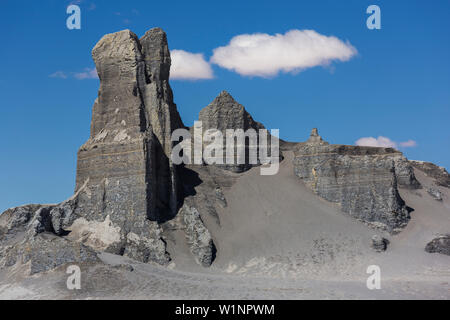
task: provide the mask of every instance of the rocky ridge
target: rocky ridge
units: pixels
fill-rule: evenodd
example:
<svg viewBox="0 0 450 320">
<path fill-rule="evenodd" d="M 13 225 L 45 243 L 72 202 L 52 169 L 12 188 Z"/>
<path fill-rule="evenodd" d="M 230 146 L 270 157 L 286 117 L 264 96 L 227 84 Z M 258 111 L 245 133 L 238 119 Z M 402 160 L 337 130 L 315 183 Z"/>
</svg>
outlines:
<svg viewBox="0 0 450 320">
<path fill-rule="evenodd" d="M 171 152 L 175 146 L 171 140 L 171 132 L 184 126 L 174 102 L 169 80 L 171 60 L 166 35 L 160 28 L 150 29 L 141 39 L 128 30 L 106 35 L 97 43 L 92 52 L 100 80 L 100 89 L 93 107 L 90 138 L 78 151 L 75 195 L 58 205 L 30 205 L 9 209 L 0 216 L 0 267 L 10 267 L 17 264 L 28 264 L 31 273 L 43 272 L 68 263 L 98 263 L 97 252 L 106 252 L 125 256 L 138 261 L 168 265 L 177 252 L 180 233 L 195 262 L 204 267 L 210 266 L 218 253 L 214 240 L 214 232 L 221 224 L 218 210 L 229 205 L 222 189 L 232 187 L 234 181 L 244 172 L 259 164 L 249 163 L 247 158 L 244 164 L 216 166 L 174 165 L 171 160 Z M 399 195 L 399 188 L 417 189 L 422 187 L 415 177 L 413 167 L 436 179 L 438 185 L 448 187 L 449 176 L 446 170 L 429 163 L 407 160 L 402 153 L 394 149 L 337 145 L 332 145 L 322 139 L 317 129 L 313 129 L 307 142 L 293 143 L 280 140 L 281 151 L 294 151 L 294 174 L 317 195 L 324 199 L 339 205 L 342 211 L 372 227 L 395 233 L 399 232 L 408 224 L 411 210 Z M 199 117 L 203 124 L 203 130 L 216 129 L 223 131 L 227 129 L 255 130 L 264 129 L 228 92 L 222 91 L 217 98 L 201 111 Z M 375 250 L 385 251 L 388 241 L 383 238 L 375 238 L 373 243 Z M 246 143 L 246 155 L 250 151 Z"/>
<path fill-rule="evenodd" d="M 317 129 L 313 129 L 310 138 L 304 143 L 300 143 L 295 147 L 294 172 L 316 194 L 331 202 L 338 203 L 343 211 L 358 219 L 378 228 L 394 233 L 399 232 L 408 222 L 410 218 L 409 209 L 398 193 L 398 184 L 410 188 L 416 188 L 420 187 L 409 164 L 400 152 L 390 148 L 382 148 L 336 145 L 331 145 L 323 140 L 318 134 Z"/>
<path fill-rule="evenodd" d="M 181 205 L 183 194 L 179 182 L 179 170 L 171 161 L 172 144 L 171 135 L 175 129 L 184 127 L 177 110 L 169 83 L 169 77 L 171 60 L 166 35 L 160 28 L 150 29 L 140 40 L 135 34 L 128 30 L 106 35 L 97 43 L 92 52 L 100 81 L 99 93 L 93 107 L 90 139 L 79 149 L 78 157 L 75 196 L 59 205 L 45 206 L 29 206 L 13 209 L 1 216 L 2 234 L 13 237 L 21 231 L 37 230 L 28 236 L 25 242 L 31 242 L 36 235 L 43 233 L 64 237 L 64 241 L 69 241 L 87 246 L 93 250 L 123 255 L 144 262 L 152 261 L 166 266 L 171 261 L 160 225 L 176 216 Z M 191 219 L 186 232 L 196 232 L 203 227 L 201 219 Z M 198 248 L 193 248 L 192 252 L 199 252 Z M 198 261 L 207 261 L 201 256 Z M 197 246 L 197 241 L 190 246 Z"/>
<path fill-rule="evenodd" d="M 450 188 L 450 175 L 445 168 L 441 167 L 429 162 L 413 160 L 410 160 L 411 165 L 421 171 L 435 180 L 436 184 L 436 185 L 441 186 L 448 188 Z"/>
<path fill-rule="evenodd" d="M 239 173 L 246 171 L 255 166 L 260 165 L 259 148 L 250 146 L 250 135 L 246 136 L 245 141 L 239 141 L 235 138 L 236 144 L 233 155 L 235 164 L 229 164 L 226 160 L 227 155 L 226 152 L 226 130 L 243 130 L 241 131 L 248 134 L 252 132 L 255 134 L 255 144 L 259 144 L 259 138 L 258 134 L 260 129 L 266 129 L 264 125 L 254 120 L 252 116 L 247 111 L 244 106 L 239 103 L 226 91 L 222 91 L 211 103 L 200 111 L 199 116 L 199 120 L 202 124 L 202 130 L 203 134 L 209 130 L 219 130 L 223 135 L 223 145 L 222 154 L 223 164 L 218 166 L 224 169 Z M 241 145 L 245 150 L 245 158 L 242 164 L 237 163 L 237 150 Z M 249 161 L 249 154 L 253 152 L 255 155 L 255 162 Z M 268 134 L 267 146 L 270 146 L 269 132 Z M 267 152 L 267 157 L 271 154 Z"/>
</svg>

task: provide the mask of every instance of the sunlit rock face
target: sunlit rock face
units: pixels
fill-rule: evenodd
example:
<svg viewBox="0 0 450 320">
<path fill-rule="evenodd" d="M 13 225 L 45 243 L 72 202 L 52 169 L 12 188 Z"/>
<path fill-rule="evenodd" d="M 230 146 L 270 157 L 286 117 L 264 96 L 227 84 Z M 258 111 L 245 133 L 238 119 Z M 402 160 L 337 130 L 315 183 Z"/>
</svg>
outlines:
<svg viewBox="0 0 450 320">
<path fill-rule="evenodd" d="M 78 197 L 78 205 L 73 219 L 80 217 L 88 221 L 103 222 L 108 217 L 112 225 L 120 229 L 120 241 L 110 245 L 108 250 L 117 253 L 121 253 L 143 261 L 153 260 L 163 264 L 168 261 L 164 243 L 161 239 L 159 224 L 174 216 L 178 208 L 177 170 L 170 160 L 172 148 L 171 135 L 172 131 L 183 126 L 175 105 L 169 83 L 170 55 L 165 33 L 159 27 L 149 31 L 139 40 L 135 34 L 128 30 L 106 35 L 97 44 L 93 50 L 93 54 L 100 80 L 100 87 L 98 97 L 94 104 L 90 139 L 79 149 L 76 184 L 76 191 L 83 190 Z"/>
<path fill-rule="evenodd" d="M 294 169 L 295 174 L 315 193 L 328 201 L 338 203 L 343 211 L 358 219 L 377 227 L 392 232 L 398 232 L 407 224 L 410 218 L 409 211 L 399 194 L 398 189 L 399 180 L 396 172 L 397 168 L 403 182 L 416 181 L 414 175 L 408 181 L 407 177 L 412 171 L 401 153 L 391 148 L 383 148 L 337 145 L 331 145 L 324 141 L 318 134 L 315 128 L 307 142 L 298 144 L 295 150 Z"/>
<path fill-rule="evenodd" d="M 203 266 L 209 266 L 215 258 L 215 247 L 209 232 L 206 228 L 196 208 L 180 210 L 185 198 L 184 189 L 191 189 L 189 183 L 183 185 L 181 169 L 172 163 L 171 156 L 174 145 L 171 138 L 173 131 L 184 127 L 174 102 L 169 80 L 171 60 L 166 35 L 160 28 L 150 29 L 140 40 L 135 34 L 128 30 L 106 35 L 94 47 L 92 54 L 100 80 L 100 87 L 93 107 L 90 138 L 78 151 L 78 156 L 75 195 L 60 204 L 48 205 L 30 205 L 11 209 L 0 216 L 0 241 L 6 241 L 7 246 L 0 246 L 0 267 L 13 265 L 20 261 L 31 261 L 32 273 L 49 270 L 59 265 L 74 262 L 94 261 L 95 252 L 108 252 L 126 256 L 142 262 L 155 262 L 165 266 L 172 260 L 167 250 L 167 239 L 172 237 L 171 232 L 182 232 L 197 263 Z M 42 261 L 27 254 L 30 244 L 42 245 L 44 254 L 50 258 Z M 163 226 L 169 222 L 171 227 L 163 231 Z M 58 264 L 49 263 L 56 259 Z M 37 249 L 36 258 L 41 253 Z"/>
</svg>

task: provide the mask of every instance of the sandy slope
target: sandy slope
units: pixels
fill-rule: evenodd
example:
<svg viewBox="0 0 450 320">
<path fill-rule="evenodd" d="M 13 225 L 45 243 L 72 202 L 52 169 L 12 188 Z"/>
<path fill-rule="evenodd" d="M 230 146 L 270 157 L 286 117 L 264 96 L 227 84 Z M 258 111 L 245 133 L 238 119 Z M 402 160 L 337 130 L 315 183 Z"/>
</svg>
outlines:
<svg viewBox="0 0 450 320">
<path fill-rule="evenodd" d="M 431 198 L 425 190 L 400 190 L 408 206 L 415 208 L 410 222 L 405 230 L 398 235 L 392 236 L 376 231 L 342 213 L 336 206 L 316 196 L 292 174 L 292 153 L 286 152 L 278 174 L 274 176 L 259 176 L 259 168 L 255 168 L 244 174 L 231 186 L 223 189 L 229 207 L 217 209 L 220 221 L 220 226 L 210 217 L 204 214 L 203 219 L 212 232 L 218 251 L 218 256 L 212 267 L 207 269 L 196 266 L 193 261 L 183 238 L 175 235 L 169 246 L 169 250 L 175 250 L 174 260 L 169 269 L 151 264 L 140 264 L 122 257 L 105 254 L 101 256 L 107 265 L 83 266 L 83 289 L 75 293 L 67 290 L 65 286 L 66 276 L 63 269 L 57 270 L 31 278 L 24 278 L 18 270 L 15 276 L 0 274 L 0 298 L 80 298 L 217 299 L 254 299 L 345 298 L 358 299 L 433 298 L 450 299 L 450 257 L 437 254 L 426 253 L 423 248 L 436 234 L 450 232 L 450 190 L 440 187 L 445 201 L 439 202 Z M 373 264 L 381 266 L 382 290 L 370 290 L 366 289 L 367 267 Z M 392 241 L 387 251 L 383 253 L 376 253 L 370 248 L 371 236 L 378 233 Z M 416 170 L 417 179 L 425 186 L 431 186 L 432 180 Z"/>
</svg>

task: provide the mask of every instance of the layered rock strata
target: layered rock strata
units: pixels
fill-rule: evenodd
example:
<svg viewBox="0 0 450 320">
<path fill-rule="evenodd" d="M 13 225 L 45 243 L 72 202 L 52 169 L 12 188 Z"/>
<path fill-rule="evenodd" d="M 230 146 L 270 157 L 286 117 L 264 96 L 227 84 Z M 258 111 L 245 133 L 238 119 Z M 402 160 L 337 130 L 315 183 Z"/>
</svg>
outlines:
<svg viewBox="0 0 450 320">
<path fill-rule="evenodd" d="M 172 131 L 184 127 L 175 104 L 169 82 L 171 60 L 166 35 L 160 28 L 149 30 L 140 40 L 135 34 L 128 30 L 106 35 L 94 47 L 92 54 L 100 80 L 100 89 L 93 107 L 90 138 L 78 151 L 75 195 L 61 204 L 47 206 L 33 205 L 12 209 L 1 216 L 0 239 L 18 249 L 24 244 L 44 241 L 41 234 L 53 235 L 57 240 L 51 240 L 52 244 L 68 243 L 99 252 L 103 251 L 127 256 L 142 262 L 153 261 L 163 265 L 168 264 L 170 258 L 163 235 L 162 224 L 176 217 L 184 196 L 177 167 L 171 162 L 171 155 L 174 145 L 171 139 Z M 192 210 L 184 210 L 180 216 L 187 217 L 186 237 L 198 262 L 206 266 L 213 262 L 212 254 L 202 247 L 204 235 L 208 233 L 199 216 Z M 16 234 L 26 234 L 22 244 L 17 242 Z M 213 247 L 211 239 L 204 244 Z M 78 254 L 73 257 L 83 257 Z"/>
<path fill-rule="evenodd" d="M 248 170 L 253 167 L 260 164 L 259 149 L 259 129 L 266 129 L 262 124 L 254 120 L 250 114 L 246 110 L 243 105 L 239 104 L 227 91 L 222 91 L 210 104 L 200 111 L 199 116 L 199 120 L 202 124 L 203 134 L 208 130 L 217 130 L 223 135 L 223 148 L 221 153 L 223 158 L 223 164 L 219 167 L 235 172 L 242 172 Z M 249 134 L 253 131 L 256 135 L 256 144 L 251 145 L 249 135 L 246 136 L 245 141 L 240 141 L 234 138 L 235 146 L 233 156 L 234 164 L 227 161 L 226 144 L 227 135 L 226 134 L 227 130 L 241 130 L 245 133 Z M 245 151 L 245 157 L 238 164 L 237 149 L 242 146 Z M 270 133 L 267 133 L 267 150 L 266 155 L 270 156 Z M 251 161 L 249 156 L 253 152 L 255 161 Z"/>
<path fill-rule="evenodd" d="M 301 143 L 295 148 L 294 169 L 295 174 L 315 193 L 328 201 L 338 203 L 343 211 L 358 219 L 377 227 L 392 232 L 397 232 L 407 224 L 410 218 L 409 211 L 399 194 L 398 189 L 399 179 L 407 186 L 414 188 L 416 180 L 403 155 L 395 149 L 338 145 L 331 145 L 324 141 L 318 134 L 317 129 L 313 129 L 311 136 L 306 143 Z"/>
<path fill-rule="evenodd" d="M 423 172 L 428 176 L 434 179 L 436 184 L 439 186 L 444 186 L 442 187 L 450 188 L 450 175 L 445 168 L 441 167 L 429 162 L 413 160 L 409 161 L 414 168 L 418 169 Z"/>
<path fill-rule="evenodd" d="M 176 214 L 178 204 L 177 173 L 176 168 L 171 162 L 171 152 L 172 148 L 171 135 L 172 131 L 183 126 L 175 105 L 169 84 L 170 56 L 165 32 L 157 28 L 149 31 L 139 40 L 135 34 L 128 30 L 104 36 L 93 49 L 93 56 L 101 82 L 98 98 L 94 104 L 90 139 L 79 149 L 77 169 L 76 192 L 84 185 L 85 191 L 80 193 L 73 220 L 79 217 L 88 221 L 103 222 L 108 219 L 120 235 L 120 240 L 109 245 L 107 249 L 115 253 L 121 253 L 141 261 L 153 260 L 163 264 L 168 261 L 158 224 L 171 218 Z"/>
<path fill-rule="evenodd" d="M 426 245 L 425 250 L 426 252 L 431 253 L 438 253 L 450 256 L 450 234 L 446 234 L 448 235 L 442 235 L 435 238 Z"/>
</svg>

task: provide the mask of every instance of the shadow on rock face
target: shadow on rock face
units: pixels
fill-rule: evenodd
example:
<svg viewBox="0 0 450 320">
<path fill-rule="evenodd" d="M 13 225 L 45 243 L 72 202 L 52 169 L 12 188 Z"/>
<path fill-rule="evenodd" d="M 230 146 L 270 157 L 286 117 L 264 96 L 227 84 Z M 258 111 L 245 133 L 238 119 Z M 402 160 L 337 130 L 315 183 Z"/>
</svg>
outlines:
<svg viewBox="0 0 450 320">
<path fill-rule="evenodd" d="M 180 168 L 180 175 L 182 179 L 183 183 L 183 196 L 181 199 L 181 206 L 182 206 L 184 202 L 184 198 L 198 194 L 194 187 L 200 186 L 199 185 L 204 182 L 200 178 L 198 173 L 188 168 L 184 167 Z"/>
</svg>

